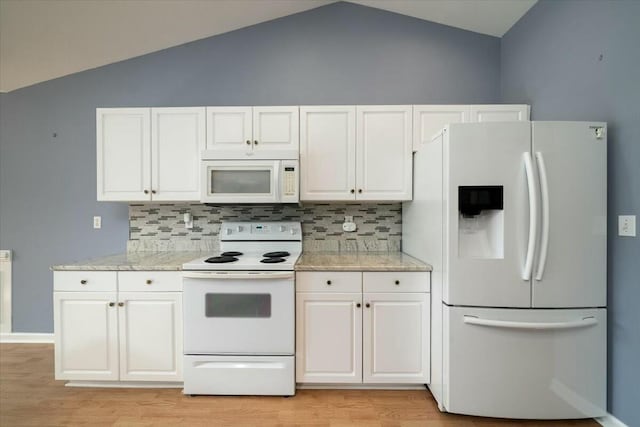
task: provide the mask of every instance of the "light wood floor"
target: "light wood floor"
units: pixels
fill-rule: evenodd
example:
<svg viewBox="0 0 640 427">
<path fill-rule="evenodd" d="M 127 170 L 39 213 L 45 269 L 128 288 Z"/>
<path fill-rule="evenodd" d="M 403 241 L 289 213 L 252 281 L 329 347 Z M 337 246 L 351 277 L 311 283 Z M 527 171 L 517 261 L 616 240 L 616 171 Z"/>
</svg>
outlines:
<svg viewBox="0 0 640 427">
<path fill-rule="evenodd" d="M 433 399 L 428 391 L 377 391 L 299 390 L 295 397 L 184 397 L 179 389 L 104 389 L 64 387 L 64 383 L 53 379 L 53 344 L 0 344 L 0 426 L 64 426 L 87 425 L 147 426 L 154 425 L 189 426 L 265 426 L 306 425 L 329 426 L 460 426 L 464 427 L 489 426 L 598 426 L 594 421 L 542 422 L 512 422 L 503 420 L 443 414 L 439 412 Z"/>
</svg>

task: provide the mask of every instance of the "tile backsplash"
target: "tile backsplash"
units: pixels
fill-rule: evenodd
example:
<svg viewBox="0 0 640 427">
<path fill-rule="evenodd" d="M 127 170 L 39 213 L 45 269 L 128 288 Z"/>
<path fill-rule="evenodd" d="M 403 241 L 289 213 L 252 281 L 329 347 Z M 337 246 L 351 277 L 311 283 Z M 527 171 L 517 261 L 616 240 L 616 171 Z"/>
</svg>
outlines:
<svg viewBox="0 0 640 427">
<path fill-rule="evenodd" d="M 129 251 L 154 250 L 217 250 L 220 225 L 221 221 L 298 221 L 302 222 L 303 238 L 303 249 L 309 251 L 400 251 L 402 226 L 401 203 L 309 203 L 301 206 L 285 204 L 263 205 L 209 206 L 197 203 L 166 203 L 164 204 L 129 204 Z M 357 226 L 357 231 L 348 233 L 341 230 L 345 215 L 352 215 Z M 183 214 L 189 211 L 194 219 L 194 227 L 190 231 L 184 227 Z"/>
</svg>

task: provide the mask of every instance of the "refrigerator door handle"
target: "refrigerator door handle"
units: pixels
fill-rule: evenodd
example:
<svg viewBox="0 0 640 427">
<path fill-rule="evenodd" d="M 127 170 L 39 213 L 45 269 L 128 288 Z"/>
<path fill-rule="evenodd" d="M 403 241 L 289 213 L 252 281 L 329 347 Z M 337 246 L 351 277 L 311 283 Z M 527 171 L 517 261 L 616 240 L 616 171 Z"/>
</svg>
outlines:
<svg viewBox="0 0 640 427">
<path fill-rule="evenodd" d="M 524 270 L 521 278 L 526 281 L 530 280 L 533 267 L 533 261 L 535 250 L 538 220 L 537 193 L 534 176 L 532 159 L 530 151 L 523 154 L 527 181 L 529 202 L 529 231 L 527 253 L 525 260 Z"/>
<path fill-rule="evenodd" d="M 535 279 L 538 281 L 542 280 L 546 264 L 549 239 L 549 192 L 546 168 L 543 156 L 541 152 L 537 152 L 535 153 L 539 173 L 541 188 L 542 216 L 542 236 L 540 253 Z"/>
<path fill-rule="evenodd" d="M 465 315 L 463 321 L 467 324 L 482 326 L 502 328 L 515 329 L 544 330 L 572 329 L 596 325 L 598 322 L 596 318 L 592 316 L 582 318 L 582 319 L 564 322 L 525 322 L 507 321 L 484 319 L 478 318 L 478 317 Z"/>
</svg>

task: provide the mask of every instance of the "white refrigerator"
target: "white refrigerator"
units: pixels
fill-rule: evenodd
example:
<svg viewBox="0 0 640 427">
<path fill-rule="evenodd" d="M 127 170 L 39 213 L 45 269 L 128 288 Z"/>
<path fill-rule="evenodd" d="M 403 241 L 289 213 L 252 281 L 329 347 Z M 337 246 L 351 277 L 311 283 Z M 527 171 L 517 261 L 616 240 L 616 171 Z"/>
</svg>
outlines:
<svg viewBox="0 0 640 427">
<path fill-rule="evenodd" d="M 451 124 L 414 155 L 414 200 L 403 204 L 403 251 L 433 266 L 432 279 L 431 381 L 429 387 L 442 411 L 481 416 L 530 419 L 565 419 L 594 417 L 606 415 L 606 169 L 607 159 L 606 124 L 595 122 L 531 122 Z"/>
</svg>

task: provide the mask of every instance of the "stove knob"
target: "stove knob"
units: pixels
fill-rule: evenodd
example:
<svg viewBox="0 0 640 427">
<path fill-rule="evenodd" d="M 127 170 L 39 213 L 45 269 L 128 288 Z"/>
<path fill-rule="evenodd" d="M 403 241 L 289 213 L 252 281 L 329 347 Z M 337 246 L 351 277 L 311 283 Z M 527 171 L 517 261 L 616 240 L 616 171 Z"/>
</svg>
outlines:
<svg viewBox="0 0 640 427">
<path fill-rule="evenodd" d="M 282 225 L 280 227 L 279 225 L 279 230 L 280 232 L 284 232 L 286 231 L 286 227 Z"/>
<path fill-rule="evenodd" d="M 241 226 L 237 226 L 237 230 L 238 232 L 242 232 L 243 231 L 243 227 Z"/>
<path fill-rule="evenodd" d="M 290 229 L 290 234 L 293 235 L 296 233 L 296 230 L 293 228 Z"/>
<path fill-rule="evenodd" d="M 226 236 L 227 235 L 228 235 L 232 234 L 232 230 L 229 228 L 225 229 Z"/>
</svg>

